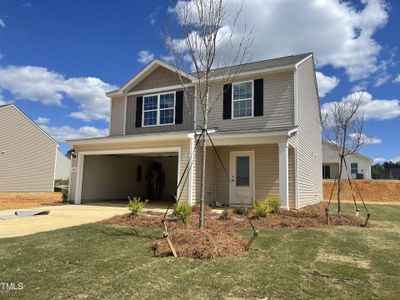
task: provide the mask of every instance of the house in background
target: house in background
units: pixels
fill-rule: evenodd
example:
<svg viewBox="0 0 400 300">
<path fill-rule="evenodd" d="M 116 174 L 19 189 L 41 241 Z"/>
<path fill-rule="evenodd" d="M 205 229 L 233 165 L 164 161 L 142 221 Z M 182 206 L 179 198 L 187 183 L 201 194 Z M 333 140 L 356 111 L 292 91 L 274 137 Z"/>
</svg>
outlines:
<svg viewBox="0 0 400 300">
<path fill-rule="evenodd" d="M 55 169 L 58 146 L 57 142 L 52 138 L 13 104 L 0 106 L 0 192 L 52 192 L 54 188 Z"/>
<path fill-rule="evenodd" d="M 280 196 L 282 209 L 297 209 L 322 200 L 322 150 L 319 103 L 313 56 L 309 53 L 250 63 L 242 65 L 234 81 L 224 85 L 225 68 L 215 69 L 214 74 L 219 81 L 214 84 L 210 92 L 210 103 L 218 99 L 209 115 L 209 128 L 218 156 L 208 141 L 206 165 L 206 203 L 218 202 L 230 205 L 252 205 L 255 199 L 264 199 L 270 196 Z M 77 204 L 102 200 L 125 199 L 129 196 L 138 196 L 160 201 L 170 201 L 172 194 L 180 195 L 180 201 L 192 205 L 200 201 L 201 166 L 201 150 L 195 147 L 197 135 L 202 126 L 201 109 L 195 93 L 201 88 L 191 75 L 159 60 L 155 59 L 118 90 L 107 93 L 111 101 L 110 136 L 97 138 L 67 141 L 74 149 L 72 161 L 69 196 L 71 201 Z M 178 73 L 186 84 L 188 92 L 185 96 Z M 177 189 L 182 174 L 187 175 Z M 186 172 L 188 163 L 193 166 Z"/>
<path fill-rule="evenodd" d="M 372 159 L 363 155 L 359 153 L 353 153 L 346 156 L 346 160 L 348 165 L 347 173 L 345 168 L 342 169 L 341 179 L 346 179 L 348 178 L 347 174 L 351 174 L 352 177 L 356 179 L 371 179 L 371 168 L 373 161 Z M 339 168 L 340 158 L 338 154 L 334 148 L 328 143 L 323 143 L 322 149 L 323 155 L 323 162 L 322 167 L 323 179 L 334 179 L 339 177 Z"/>
<path fill-rule="evenodd" d="M 55 175 L 55 180 L 69 180 L 70 175 L 71 171 L 71 160 L 65 155 L 61 152 L 57 150 L 56 166 Z"/>
</svg>

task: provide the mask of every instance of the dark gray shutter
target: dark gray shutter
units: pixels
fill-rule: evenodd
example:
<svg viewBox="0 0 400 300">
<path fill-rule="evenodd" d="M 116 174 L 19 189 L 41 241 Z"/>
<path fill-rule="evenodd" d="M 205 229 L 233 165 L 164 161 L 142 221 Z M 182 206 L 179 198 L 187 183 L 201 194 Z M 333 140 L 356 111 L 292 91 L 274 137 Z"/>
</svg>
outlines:
<svg viewBox="0 0 400 300">
<path fill-rule="evenodd" d="M 263 79 L 256 79 L 258 80 L 254 80 L 254 116 L 263 116 L 263 108 L 264 100 L 263 98 L 264 94 L 263 87 L 264 89 Z"/>
<path fill-rule="evenodd" d="M 142 113 L 143 101 L 143 97 L 137 97 L 136 100 L 136 114 L 135 123 L 135 127 L 142 127 Z"/>
<path fill-rule="evenodd" d="M 223 88 L 223 119 L 231 119 L 232 101 L 232 84 L 225 84 Z"/>
<path fill-rule="evenodd" d="M 177 91 L 176 93 L 176 97 L 175 102 L 176 100 L 175 107 L 175 124 L 181 124 L 183 120 L 183 95 L 184 97 L 183 91 Z"/>
</svg>

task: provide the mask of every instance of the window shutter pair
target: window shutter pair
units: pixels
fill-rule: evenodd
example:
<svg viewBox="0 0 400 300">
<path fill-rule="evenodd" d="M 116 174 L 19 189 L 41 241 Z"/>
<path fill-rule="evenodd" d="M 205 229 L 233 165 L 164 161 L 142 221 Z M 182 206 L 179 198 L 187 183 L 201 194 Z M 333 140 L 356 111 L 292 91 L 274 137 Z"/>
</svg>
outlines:
<svg viewBox="0 0 400 300">
<path fill-rule="evenodd" d="M 183 91 L 178 91 L 176 92 L 175 101 L 175 124 L 181 124 L 183 120 Z M 142 123 L 143 103 L 143 97 L 141 96 L 136 98 L 136 110 L 135 127 L 137 128 L 142 127 Z"/>
<path fill-rule="evenodd" d="M 263 79 L 254 80 L 254 88 L 253 95 L 254 101 L 253 112 L 254 116 L 263 116 L 263 107 L 264 101 L 263 97 L 264 93 L 263 88 Z M 231 114 L 232 110 L 232 84 L 225 84 L 223 88 L 223 119 L 230 119 L 232 118 Z"/>
</svg>

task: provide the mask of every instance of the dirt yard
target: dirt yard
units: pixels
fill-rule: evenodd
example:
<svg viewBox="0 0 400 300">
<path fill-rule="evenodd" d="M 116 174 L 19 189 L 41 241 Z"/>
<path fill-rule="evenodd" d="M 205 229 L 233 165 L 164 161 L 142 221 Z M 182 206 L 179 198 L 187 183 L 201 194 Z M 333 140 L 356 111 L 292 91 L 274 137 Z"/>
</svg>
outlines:
<svg viewBox="0 0 400 300">
<path fill-rule="evenodd" d="M 387 203 L 400 202 L 400 180 L 356 180 L 356 184 L 359 189 L 362 196 L 365 201 L 370 202 L 376 202 Z M 324 200 L 328 200 L 329 198 L 334 180 L 324 180 L 323 186 L 324 190 Z M 351 191 L 349 184 L 347 180 L 344 181 L 342 181 L 343 185 L 344 193 L 343 198 L 348 201 L 353 201 Z M 333 199 L 335 199 L 337 188 L 336 186 L 333 193 Z M 356 196 L 356 200 L 360 200 L 360 198 Z"/>
<path fill-rule="evenodd" d="M 35 207 L 39 206 L 60 205 L 62 204 L 62 192 L 50 192 L 48 193 L 0 193 L 0 210 L 13 209 L 18 209 Z"/>
</svg>

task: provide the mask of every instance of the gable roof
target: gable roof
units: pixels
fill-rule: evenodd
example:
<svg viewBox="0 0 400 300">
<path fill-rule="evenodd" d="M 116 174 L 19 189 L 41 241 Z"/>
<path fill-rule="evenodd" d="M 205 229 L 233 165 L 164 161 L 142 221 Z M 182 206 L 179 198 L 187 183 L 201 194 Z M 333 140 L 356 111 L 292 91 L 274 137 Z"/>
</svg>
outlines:
<svg viewBox="0 0 400 300">
<path fill-rule="evenodd" d="M 192 75 L 185 72 L 181 70 L 176 69 L 175 67 L 168 64 L 156 58 L 152 61 L 140 71 L 119 89 L 112 91 L 106 93 L 107 96 L 110 96 L 118 94 L 123 94 L 127 92 L 127 91 L 131 89 L 146 77 L 152 72 L 159 67 L 163 67 L 173 72 L 177 72 L 180 76 L 190 79 L 188 80 L 193 80 L 194 78 Z"/>
<path fill-rule="evenodd" d="M 0 109 L 6 108 L 7 107 L 11 107 L 15 109 L 18 112 L 26 119 L 31 123 L 38 129 L 47 137 L 53 142 L 57 145 L 59 146 L 59 144 L 46 132 L 37 124 L 24 113 L 14 104 L 10 103 L 12 104 L 0 105 Z"/>
<path fill-rule="evenodd" d="M 212 69 L 212 76 L 218 77 L 224 75 L 228 69 L 233 69 L 233 72 L 237 72 L 241 75 L 254 72 L 254 73 L 261 72 L 264 70 L 271 70 L 293 69 L 304 60 L 314 55 L 310 52 L 307 53 L 282 57 L 259 61 L 247 63 L 240 65 L 229 66 L 225 67 Z M 124 95 L 127 91 L 131 89 L 136 85 L 157 68 L 160 66 L 172 71 L 177 72 L 183 77 L 187 78 L 192 81 L 195 79 L 196 73 L 189 74 L 170 65 L 158 59 L 155 59 L 147 65 L 119 89 L 105 93 L 108 96 Z"/>
<path fill-rule="evenodd" d="M 370 161 L 372 163 L 373 161 L 374 160 L 360 153 L 356 152 L 355 153 L 351 153 L 350 155 L 354 155 L 366 160 Z M 333 150 L 334 150 L 334 147 L 328 142 L 324 141 L 323 144 L 324 145 L 328 147 Z M 348 151 L 347 148 L 346 150 Z"/>
</svg>

